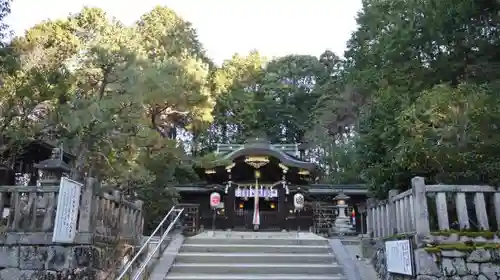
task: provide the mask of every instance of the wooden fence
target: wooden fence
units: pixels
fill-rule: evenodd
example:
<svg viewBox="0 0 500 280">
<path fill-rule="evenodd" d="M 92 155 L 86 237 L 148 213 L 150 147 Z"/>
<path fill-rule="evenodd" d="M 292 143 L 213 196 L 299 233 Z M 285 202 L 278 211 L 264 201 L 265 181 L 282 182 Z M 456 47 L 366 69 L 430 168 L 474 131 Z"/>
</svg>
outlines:
<svg viewBox="0 0 500 280">
<path fill-rule="evenodd" d="M 452 226 L 458 229 L 472 229 L 491 230 L 500 226 L 500 190 L 490 186 L 462 185 L 426 185 L 423 177 L 415 177 L 411 180 L 412 188 L 399 194 L 397 190 L 390 190 L 389 198 L 383 201 L 368 200 L 367 207 L 367 229 L 376 238 L 383 238 L 397 234 L 412 233 L 425 236 L 430 234 L 432 225 L 432 230 L 441 231 L 449 230 Z M 435 216 L 429 215 L 430 211 Z"/>
<path fill-rule="evenodd" d="M 137 240 L 142 237 L 142 201 L 128 202 L 120 192 L 109 188 L 100 188 L 95 180 L 87 179 L 83 187 L 77 227 L 77 233 L 91 235 L 93 239 L 98 238 L 106 239 L 118 237 L 122 239 Z M 59 186 L 0 186 L 0 213 L 2 213 L 1 225 L 2 231 L 9 233 L 53 233 L 58 200 Z"/>
</svg>

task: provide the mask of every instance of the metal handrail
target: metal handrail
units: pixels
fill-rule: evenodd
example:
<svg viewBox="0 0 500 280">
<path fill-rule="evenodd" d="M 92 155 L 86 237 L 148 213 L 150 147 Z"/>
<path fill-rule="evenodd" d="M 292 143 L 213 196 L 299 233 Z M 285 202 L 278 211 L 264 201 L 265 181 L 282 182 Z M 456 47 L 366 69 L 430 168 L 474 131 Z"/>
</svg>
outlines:
<svg viewBox="0 0 500 280">
<path fill-rule="evenodd" d="M 129 270 L 137 259 L 138 259 L 141 254 L 148 246 L 155 234 L 161 229 L 163 225 L 168 219 L 171 213 L 175 210 L 176 210 L 174 205 L 170 210 L 165 216 L 154 231 L 140 248 L 139 250 L 132 259 L 126 265 L 123 269 L 119 276 L 115 280 L 120 280 L 124 278 L 127 274 Z"/>
<path fill-rule="evenodd" d="M 139 280 L 142 274 L 153 257 L 160 248 L 161 247 L 164 240 L 165 240 L 173 226 L 174 226 L 180 216 L 181 216 L 184 209 L 180 209 L 177 215 L 168 227 L 161 237 L 158 243 L 152 251 L 147 257 L 146 259 L 141 265 L 135 274 L 132 278 L 132 280 Z"/>
</svg>

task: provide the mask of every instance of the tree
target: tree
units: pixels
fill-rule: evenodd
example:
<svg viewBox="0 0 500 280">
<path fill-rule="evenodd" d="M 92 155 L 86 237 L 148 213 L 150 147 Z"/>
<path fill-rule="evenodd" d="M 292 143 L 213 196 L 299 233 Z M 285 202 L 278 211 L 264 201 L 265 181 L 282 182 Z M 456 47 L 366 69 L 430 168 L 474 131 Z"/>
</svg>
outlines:
<svg viewBox="0 0 500 280">
<path fill-rule="evenodd" d="M 496 179 L 483 177 L 481 172 L 457 172 L 465 164 L 494 167 L 495 156 L 489 156 L 488 165 L 477 158 L 465 160 L 463 156 L 493 147 L 486 145 L 475 145 L 473 139 L 463 140 L 467 147 L 465 152 L 462 144 L 452 143 L 431 148 L 428 144 L 436 142 L 434 138 L 449 137 L 450 130 L 428 130 L 429 120 L 443 119 L 450 123 L 460 122 L 479 112 L 496 112 L 496 108 L 486 107 L 485 99 L 496 103 L 494 92 L 498 87 L 498 66 L 499 58 L 490 51 L 498 46 L 499 4 L 491 1 L 474 2 L 428 1 L 403 2 L 399 1 L 363 1 L 363 9 L 358 18 L 359 26 L 348 43 L 345 65 L 345 84 L 352 85 L 368 102 L 361 107 L 356 130 L 359 135 L 356 145 L 356 166 L 363 179 L 379 197 L 385 197 L 389 188 L 409 188 L 409 178 L 416 175 L 428 176 L 430 180 L 447 181 L 472 181 L 478 183 L 494 183 Z M 441 104 L 463 104 L 463 100 L 473 100 L 474 113 L 460 109 L 458 115 L 449 110 L 438 110 L 428 100 L 432 100 Z M 489 113 L 483 116 L 477 115 L 467 124 L 477 128 L 476 137 L 490 137 L 497 134 L 493 130 L 477 125 L 486 119 L 497 118 Z M 437 159 L 431 165 L 425 155 L 448 155 Z M 416 133 L 413 126 L 418 124 L 420 133 Z M 478 98 L 470 96 L 479 93 Z"/>
<path fill-rule="evenodd" d="M 66 71 L 61 71 L 64 67 L 64 59 L 70 57 L 75 49 L 74 39 L 58 31 L 65 29 L 64 22 L 46 22 L 36 26 L 26 33 L 25 37 L 13 39 L 4 49 L 2 69 L 1 67 L 2 85 L 0 89 L 0 149 L 3 154 L 4 164 L 11 166 L 14 162 L 13 160 L 26 142 L 48 132 L 51 127 L 50 122 L 44 122 L 55 104 L 63 102 L 72 85 L 72 80 Z M 60 40 L 57 41 L 50 37 L 55 34 L 61 34 Z"/>
<path fill-rule="evenodd" d="M 315 89 L 316 80 L 321 76 L 325 75 L 326 68 L 314 56 L 289 56 L 272 60 L 268 62 L 255 51 L 247 56 L 234 55 L 232 59 L 225 62 L 216 72 L 214 76 L 215 92 L 217 96 L 216 105 L 214 111 L 214 121 L 205 138 L 212 140 L 208 146 L 212 146 L 218 142 L 222 143 L 241 142 L 252 136 L 265 134 L 272 143 L 295 143 L 305 141 L 305 134 L 312 121 L 311 109 L 316 104 L 319 94 Z"/>
<path fill-rule="evenodd" d="M 216 97 L 216 104 L 214 110 L 214 121 L 205 134 L 202 136 L 205 146 L 210 149 L 214 148 L 216 143 L 223 143 L 240 142 L 244 141 L 246 137 L 250 136 L 255 128 L 255 124 L 257 117 L 257 108 L 256 99 L 261 89 L 261 82 L 264 69 L 263 68 L 265 60 L 258 52 L 253 52 L 246 56 L 235 54 L 230 60 L 226 60 L 221 67 L 214 72 L 213 82 L 214 84 L 214 93 Z"/>
<path fill-rule="evenodd" d="M 364 101 L 363 96 L 346 84 L 345 80 L 344 61 L 332 52 L 327 50 L 318 58 L 323 67 L 323 74 L 319 76 L 314 88 L 315 92 L 318 97 L 312 111 L 311 118 L 311 124 L 308 128 L 307 133 L 307 140 L 310 144 L 310 153 L 309 158 L 316 160 L 323 171 L 320 181 L 331 183 L 359 183 L 360 179 L 356 170 L 355 145 L 356 134 L 355 130 L 359 113 L 359 109 Z"/>
<path fill-rule="evenodd" d="M 211 113 L 214 105 L 210 90 L 210 68 L 211 64 L 208 60 L 194 30 L 189 23 L 177 16 L 174 11 L 165 7 L 157 6 L 150 12 L 142 16 L 136 25 L 135 30 L 140 36 L 142 48 L 149 59 L 154 62 L 153 67 L 149 69 L 151 76 L 149 82 L 156 85 L 157 95 L 151 94 L 148 103 L 152 105 L 149 109 L 149 117 L 155 129 L 165 137 L 176 139 L 178 128 L 191 128 L 187 122 L 201 124 L 212 121 Z M 167 81 L 164 77 L 174 77 L 178 75 L 185 78 L 174 81 Z M 166 67 L 166 65 L 177 65 L 178 68 Z M 159 72 L 158 66 L 167 72 Z M 171 96 L 166 96 L 165 92 L 171 92 Z"/>
<path fill-rule="evenodd" d="M 111 19 L 100 9 L 85 8 L 80 12 L 60 20 L 42 22 L 26 32 L 25 36 L 16 38 L 10 44 L 12 66 L 4 71 L 4 86 L 0 90 L 2 108 L 1 129 L 6 141 L 2 142 L 8 150 L 18 146 L 19 140 L 39 139 L 63 141 L 66 147 L 75 153 L 77 158 L 73 176 L 76 180 L 86 176 L 98 177 L 104 185 L 114 185 L 132 196 L 147 199 L 154 195 L 163 194 L 161 203 L 154 201 L 146 204 L 147 220 L 155 220 L 158 213 L 162 213 L 175 196 L 172 185 L 196 177 L 192 169 L 192 160 L 188 158 L 176 138 L 179 129 L 187 129 L 195 123 L 210 123 L 213 100 L 210 90 L 210 65 L 204 61 L 203 53 L 195 35 L 182 20 L 166 8 L 157 7 L 135 26 L 126 26 L 117 20 Z M 159 23 L 173 28 L 172 34 L 161 33 Z M 173 45 L 167 39 L 174 35 L 179 37 Z M 179 43 L 180 37 L 185 38 L 185 43 Z"/>
<path fill-rule="evenodd" d="M 0 47 L 4 48 L 5 44 L 5 40 L 9 34 L 8 30 L 9 26 L 4 22 L 6 17 L 10 14 L 11 10 L 11 0 L 1 0 L 0 3 Z"/>
<path fill-rule="evenodd" d="M 500 139 L 497 126 L 500 55 L 495 51 L 500 45 L 500 4 L 493 1 L 366 1 L 357 19 L 359 26 L 350 39 L 343 59 L 328 50 L 317 57 L 309 55 L 289 55 L 268 61 L 256 51 L 245 56 L 235 55 L 217 68 L 207 56 L 193 26 L 167 7 L 155 7 L 130 27 L 108 17 L 102 10 L 86 8 L 66 19 L 42 22 L 8 44 L 4 50 L 0 96 L 0 130 L 2 151 L 11 151 L 25 140 L 43 137 L 62 140 L 78 155 L 75 176 L 91 175 L 143 198 L 153 197 L 158 190 L 185 180 L 197 180 L 191 167 L 215 156 L 208 153 L 218 143 L 242 142 L 252 135 L 265 133 L 273 143 L 309 142 L 311 148 L 308 157 L 324 169 L 323 181 L 341 183 L 367 183 L 376 196 L 383 198 L 391 188 L 407 189 L 411 176 L 420 175 L 436 182 L 463 182 L 495 184 L 499 173 L 497 145 Z M 168 202 L 162 201 L 161 205 L 152 202 L 147 206 L 151 213 L 160 213 Z M 169 202 L 176 195 L 167 188 L 163 194 Z"/>
<path fill-rule="evenodd" d="M 264 122 L 269 124 L 266 128 L 273 137 L 274 142 L 297 143 L 305 142 L 305 133 L 312 124 L 312 117 L 311 110 L 316 104 L 321 92 L 314 90 L 318 79 L 324 75 L 325 69 L 316 57 L 308 55 L 289 55 L 272 61 L 267 65 L 265 74 L 263 87 L 264 95 L 262 102 L 269 105 L 267 106 L 268 110 L 261 115 L 265 116 Z"/>
</svg>

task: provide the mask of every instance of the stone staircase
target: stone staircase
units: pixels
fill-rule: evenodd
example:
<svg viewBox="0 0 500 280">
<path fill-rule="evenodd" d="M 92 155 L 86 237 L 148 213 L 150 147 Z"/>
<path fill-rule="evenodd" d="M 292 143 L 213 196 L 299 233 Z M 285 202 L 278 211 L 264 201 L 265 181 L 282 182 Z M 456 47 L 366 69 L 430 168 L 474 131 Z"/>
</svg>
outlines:
<svg viewBox="0 0 500 280">
<path fill-rule="evenodd" d="M 348 280 L 343 274 L 343 269 L 338 263 L 327 240 L 309 233 L 275 233 L 231 232 L 208 232 L 186 239 L 175 258 L 174 262 L 165 279 L 170 280 L 189 280 L 193 279 L 216 280 L 254 280 L 261 279 L 284 280 L 321 280 L 325 279 Z"/>
</svg>

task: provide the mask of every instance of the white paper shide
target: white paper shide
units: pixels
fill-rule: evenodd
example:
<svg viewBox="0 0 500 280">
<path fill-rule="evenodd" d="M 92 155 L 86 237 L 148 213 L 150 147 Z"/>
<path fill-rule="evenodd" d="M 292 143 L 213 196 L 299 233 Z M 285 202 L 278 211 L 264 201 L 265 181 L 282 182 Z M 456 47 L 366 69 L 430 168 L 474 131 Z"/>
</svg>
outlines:
<svg viewBox="0 0 500 280">
<path fill-rule="evenodd" d="M 55 243 L 72 243 L 75 239 L 77 227 L 77 222 L 82 186 L 82 184 L 65 177 L 64 176 L 61 180 L 58 197 L 57 206 L 54 229 L 52 240 Z"/>
</svg>

